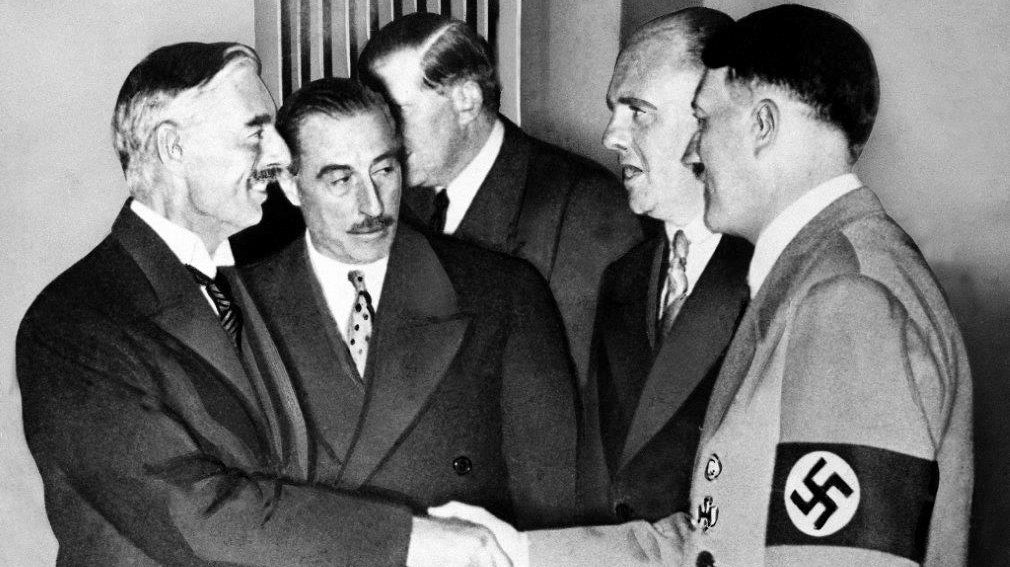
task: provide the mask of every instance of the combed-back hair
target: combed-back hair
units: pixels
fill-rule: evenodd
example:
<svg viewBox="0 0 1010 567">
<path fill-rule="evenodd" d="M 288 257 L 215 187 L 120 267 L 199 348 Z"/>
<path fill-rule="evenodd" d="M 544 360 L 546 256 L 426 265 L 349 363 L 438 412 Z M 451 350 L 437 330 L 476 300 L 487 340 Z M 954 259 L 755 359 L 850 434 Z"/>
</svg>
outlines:
<svg viewBox="0 0 1010 567">
<path fill-rule="evenodd" d="M 423 49 L 421 62 L 423 82 L 429 88 L 437 90 L 450 87 L 462 81 L 473 80 L 480 88 L 483 99 L 483 108 L 496 113 L 500 104 L 501 86 L 488 43 L 464 22 L 436 14 L 418 12 L 407 15 L 392 21 L 377 32 L 366 45 L 357 62 L 358 76 L 364 83 L 377 90 L 384 90 L 380 79 L 374 74 L 374 67 L 386 57 L 405 49 Z"/>
<path fill-rule="evenodd" d="M 300 151 L 299 132 L 305 119 L 316 114 L 322 114 L 334 118 L 348 117 L 365 113 L 376 112 L 381 113 L 395 130 L 396 126 L 386 102 L 381 95 L 356 80 L 343 78 L 321 78 L 306 84 L 287 98 L 277 114 L 276 128 L 292 152 L 292 171 L 298 172 Z"/>
<path fill-rule="evenodd" d="M 733 24 L 732 18 L 721 11 L 704 7 L 689 7 L 653 19 L 642 26 L 628 38 L 625 48 L 639 41 L 673 36 L 685 39 L 684 63 L 694 68 L 703 69 L 702 54 L 703 49 L 710 39 L 717 33 Z"/>
<path fill-rule="evenodd" d="M 148 152 L 151 135 L 163 118 L 160 111 L 183 92 L 203 87 L 234 60 L 247 59 L 260 71 L 260 61 L 254 49 L 242 44 L 226 42 L 210 43 L 187 42 L 165 46 L 153 51 L 131 70 L 119 92 L 112 121 L 113 141 L 119 160 L 128 181 L 135 180 L 143 161 L 142 156 Z"/>
<path fill-rule="evenodd" d="M 738 83 L 762 83 L 783 88 L 812 108 L 816 117 L 839 128 L 847 137 L 851 161 L 858 158 L 870 135 L 879 106 L 879 81 L 875 61 L 868 43 L 854 27 L 832 13 L 795 4 L 786 4 L 755 12 L 743 18 L 711 39 L 703 52 L 703 63 L 709 68 L 730 67 L 729 79 Z"/>
</svg>

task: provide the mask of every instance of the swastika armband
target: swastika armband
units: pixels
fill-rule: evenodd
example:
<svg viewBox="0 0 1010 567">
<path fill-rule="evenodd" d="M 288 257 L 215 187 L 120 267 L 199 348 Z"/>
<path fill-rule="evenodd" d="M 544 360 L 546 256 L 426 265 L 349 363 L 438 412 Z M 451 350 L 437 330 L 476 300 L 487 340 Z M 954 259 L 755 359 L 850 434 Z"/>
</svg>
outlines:
<svg viewBox="0 0 1010 567">
<path fill-rule="evenodd" d="M 781 443 L 777 449 L 766 536 L 766 545 L 819 545 L 861 548 L 885 552 L 919 562 L 923 560 L 939 475 L 937 462 L 879 448 L 859 445 L 819 443 Z"/>
</svg>

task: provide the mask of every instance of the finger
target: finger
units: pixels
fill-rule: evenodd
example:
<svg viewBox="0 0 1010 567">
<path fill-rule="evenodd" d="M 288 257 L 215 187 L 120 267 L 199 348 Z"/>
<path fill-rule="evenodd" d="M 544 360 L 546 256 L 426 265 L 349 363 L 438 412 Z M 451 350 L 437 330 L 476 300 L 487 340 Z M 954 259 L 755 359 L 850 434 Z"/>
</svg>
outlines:
<svg viewBox="0 0 1010 567">
<path fill-rule="evenodd" d="M 503 550 L 494 535 L 490 534 L 487 547 L 489 561 L 488 565 L 491 567 L 513 567 L 513 563 L 507 554 Z"/>
<path fill-rule="evenodd" d="M 430 516 L 444 518 L 457 517 L 465 511 L 468 506 L 457 501 L 451 501 L 440 506 L 433 507 L 429 507 L 427 511 Z"/>
</svg>

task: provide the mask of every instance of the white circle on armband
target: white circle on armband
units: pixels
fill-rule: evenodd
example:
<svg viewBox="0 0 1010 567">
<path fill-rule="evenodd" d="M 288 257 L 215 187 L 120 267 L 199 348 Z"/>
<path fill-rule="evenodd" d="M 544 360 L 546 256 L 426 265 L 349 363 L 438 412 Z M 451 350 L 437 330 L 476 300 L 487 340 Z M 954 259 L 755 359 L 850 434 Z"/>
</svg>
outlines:
<svg viewBox="0 0 1010 567">
<path fill-rule="evenodd" d="M 800 458 L 791 469 L 786 481 L 784 495 L 785 507 L 792 524 L 804 534 L 814 537 L 824 537 L 836 533 L 848 524 L 857 511 L 860 500 L 860 490 L 859 481 L 854 470 L 844 459 L 833 453 L 825 451 L 813 451 Z"/>
</svg>

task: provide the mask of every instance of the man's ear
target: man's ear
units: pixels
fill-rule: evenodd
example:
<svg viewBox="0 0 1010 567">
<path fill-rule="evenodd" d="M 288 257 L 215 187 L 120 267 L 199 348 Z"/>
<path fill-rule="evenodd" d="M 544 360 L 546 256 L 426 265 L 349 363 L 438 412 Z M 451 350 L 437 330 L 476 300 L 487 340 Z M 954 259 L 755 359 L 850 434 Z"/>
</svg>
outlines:
<svg viewBox="0 0 1010 567">
<path fill-rule="evenodd" d="M 757 102 L 752 111 L 752 131 L 755 157 L 772 145 L 781 127 L 781 112 L 775 101 L 769 98 L 764 98 Z"/>
<path fill-rule="evenodd" d="M 155 144 L 155 151 L 158 158 L 166 168 L 176 172 L 180 171 L 182 167 L 182 160 L 184 153 L 180 134 L 178 124 L 170 120 L 161 121 L 155 128 L 152 137 Z"/>
<path fill-rule="evenodd" d="M 450 88 L 450 97 L 460 126 L 466 126 L 479 116 L 483 107 L 483 97 L 482 92 L 478 84 L 472 80 L 464 80 L 458 82 Z"/>
</svg>

